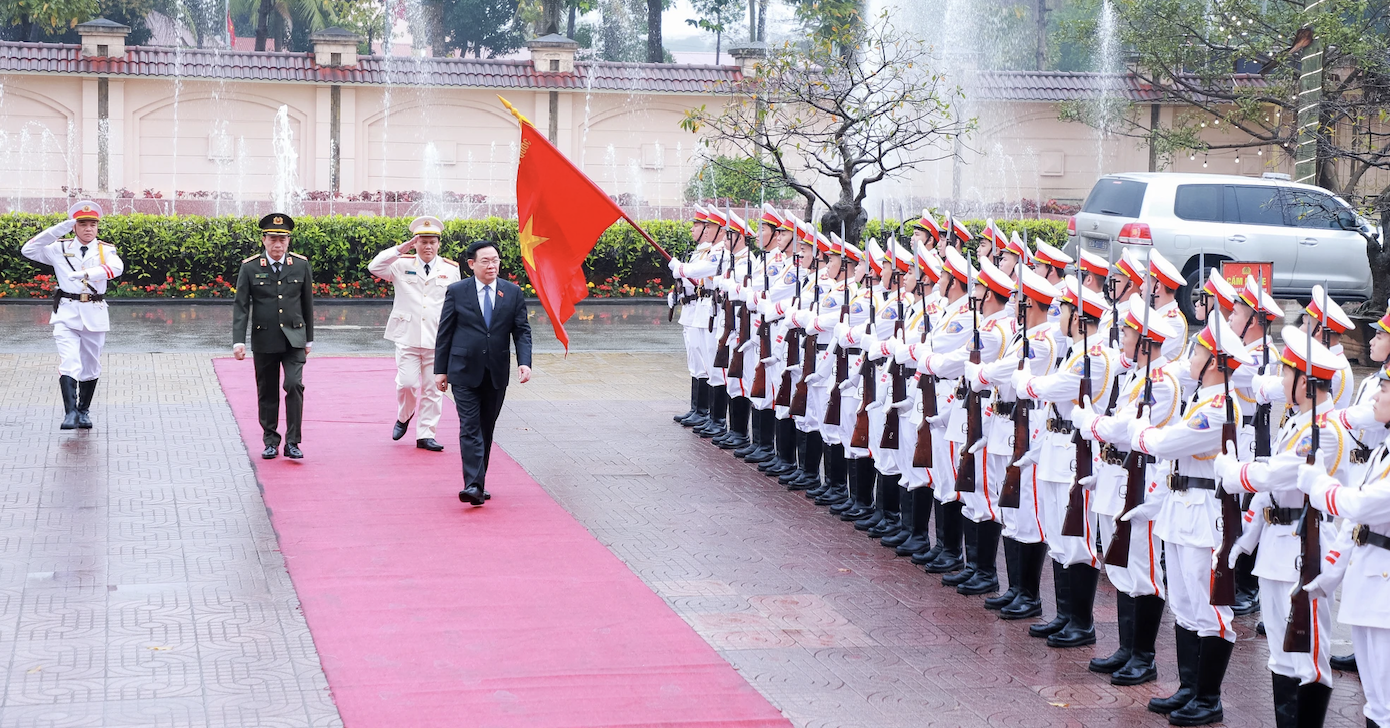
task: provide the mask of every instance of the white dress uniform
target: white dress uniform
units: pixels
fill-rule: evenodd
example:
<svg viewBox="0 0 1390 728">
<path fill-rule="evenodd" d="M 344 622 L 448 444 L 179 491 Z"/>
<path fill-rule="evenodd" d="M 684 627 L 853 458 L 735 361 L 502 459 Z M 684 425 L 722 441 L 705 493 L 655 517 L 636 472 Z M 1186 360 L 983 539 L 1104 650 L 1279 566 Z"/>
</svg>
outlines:
<svg viewBox="0 0 1390 728">
<path fill-rule="evenodd" d="M 403 255 L 393 246 L 376 255 L 367 268 L 372 274 L 394 284 L 394 304 L 383 338 L 394 342 L 397 373 L 395 382 L 398 403 L 397 422 L 405 423 L 418 416 L 415 425 L 417 439 L 433 438 L 442 412 L 443 392 L 433 385 L 435 341 L 444 298 L 448 286 L 460 280 L 460 269 L 456 262 L 437 256 L 427 264 L 416 255 Z"/>
<path fill-rule="evenodd" d="M 1329 595 L 1342 588 L 1338 622 L 1350 626 L 1359 675 L 1366 701 L 1363 711 L 1368 726 L 1390 726 L 1390 537 L 1390 451 L 1383 442 L 1371 455 L 1361 483 L 1350 487 L 1314 467 L 1301 465 L 1297 487 L 1307 494 L 1311 505 L 1329 515 L 1344 518 L 1346 522 L 1323 560 L 1323 572 L 1310 595 Z"/>
<path fill-rule="evenodd" d="M 56 286 L 66 295 L 58 301 L 49 321 L 60 357 L 59 373 L 81 382 L 96 380 L 101 374 L 100 357 L 110 325 L 108 306 L 104 300 L 82 300 L 82 296 L 104 298 L 108 282 L 122 275 L 123 263 L 115 247 L 96 239 L 86 246 L 75 238 L 59 239 L 73 230 L 78 219 L 99 219 L 101 209 L 91 202 L 78 202 L 69 211 L 69 218 L 37 234 L 23 245 L 21 252 L 25 257 L 53 268 Z"/>
</svg>

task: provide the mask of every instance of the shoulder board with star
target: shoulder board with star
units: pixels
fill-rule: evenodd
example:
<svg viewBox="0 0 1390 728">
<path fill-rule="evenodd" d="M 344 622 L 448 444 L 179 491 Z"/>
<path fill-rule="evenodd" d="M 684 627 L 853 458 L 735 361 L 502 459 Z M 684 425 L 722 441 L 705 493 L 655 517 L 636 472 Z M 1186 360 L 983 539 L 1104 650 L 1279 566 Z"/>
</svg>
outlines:
<svg viewBox="0 0 1390 728">
<path fill-rule="evenodd" d="M 292 257 L 307 261 L 308 259 L 307 257 L 301 254 L 293 252 L 289 252 L 288 255 Z"/>
<path fill-rule="evenodd" d="M 417 256 L 414 254 L 404 254 L 399 256 L 400 258 L 405 259 L 415 259 Z"/>
<path fill-rule="evenodd" d="M 262 256 L 258 253 L 244 259 L 241 263 L 248 263 Z"/>
<path fill-rule="evenodd" d="M 1089 353 L 1090 356 L 1101 356 L 1104 354 L 1105 348 L 1102 344 L 1095 344 L 1090 348 Z"/>
<path fill-rule="evenodd" d="M 1225 394 L 1215 394 L 1208 405 L 1212 408 L 1219 408 L 1224 407 L 1225 401 Z"/>
<path fill-rule="evenodd" d="M 447 264 L 457 268 L 461 265 L 457 262 L 451 259 L 439 257 L 437 259 Z"/>
</svg>

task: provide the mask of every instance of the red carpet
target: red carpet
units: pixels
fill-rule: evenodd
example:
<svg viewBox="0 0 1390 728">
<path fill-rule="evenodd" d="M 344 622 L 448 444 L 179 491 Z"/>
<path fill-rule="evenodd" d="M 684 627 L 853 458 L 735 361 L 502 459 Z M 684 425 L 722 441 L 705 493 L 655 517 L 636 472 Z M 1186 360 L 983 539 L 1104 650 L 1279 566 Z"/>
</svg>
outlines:
<svg viewBox="0 0 1390 728">
<path fill-rule="evenodd" d="M 494 499 L 476 510 L 456 501 L 461 479 L 456 417 L 448 400 L 438 439 L 448 450 L 438 454 L 415 449 L 412 430 L 400 443 L 388 439 L 394 413 L 393 360 L 313 357 L 306 367 L 305 461 L 261 461 L 252 362 L 218 359 L 215 368 L 252 457 L 279 540 L 338 707 L 348 728 L 407 726 L 785 726 L 789 723 L 651 590 L 499 449 L 494 449 L 488 480 Z"/>
</svg>

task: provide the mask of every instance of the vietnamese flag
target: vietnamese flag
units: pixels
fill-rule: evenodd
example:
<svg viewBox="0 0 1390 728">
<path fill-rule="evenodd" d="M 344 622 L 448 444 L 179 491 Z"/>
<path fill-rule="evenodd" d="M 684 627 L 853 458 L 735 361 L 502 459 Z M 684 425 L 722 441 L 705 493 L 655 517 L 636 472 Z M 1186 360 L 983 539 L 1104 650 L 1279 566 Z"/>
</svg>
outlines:
<svg viewBox="0 0 1390 728">
<path fill-rule="evenodd" d="M 550 319 L 556 336 L 568 351 L 568 337 L 563 325 L 574 312 L 576 303 L 588 296 L 588 285 L 581 265 L 595 245 L 600 235 L 619 219 L 628 219 L 626 214 L 596 185 L 566 158 L 509 103 L 501 100 L 522 124 L 516 183 L 520 249 L 526 272 L 543 307 Z"/>
</svg>

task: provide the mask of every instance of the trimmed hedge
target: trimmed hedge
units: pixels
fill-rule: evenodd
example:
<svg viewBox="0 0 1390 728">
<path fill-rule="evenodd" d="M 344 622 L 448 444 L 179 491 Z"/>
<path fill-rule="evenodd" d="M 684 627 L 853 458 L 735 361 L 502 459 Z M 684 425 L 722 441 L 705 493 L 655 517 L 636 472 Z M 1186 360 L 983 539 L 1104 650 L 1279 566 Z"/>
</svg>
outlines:
<svg viewBox="0 0 1390 728">
<path fill-rule="evenodd" d="M 247 217 L 163 216 L 134 214 L 108 216 L 101 222 L 101 239 L 118 247 L 126 270 L 110 292 L 115 297 L 228 297 L 241 261 L 262 249 L 256 219 Z M 291 249 L 310 258 L 315 270 L 316 296 L 389 297 L 391 288 L 371 275 L 365 267 L 378 252 L 409 238 L 407 218 L 326 216 L 297 218 Z M 602 235 L 584 266 L 594 297 L 660 295 L 671 282 L 664 261 L 631 226 L 619 222 Z M 61 214 L 45 215 L 15 213 L 0 215 L 0 297 L 48 296 L 52 289 L 51 272 L 19 254 L 22 244 L 36 233 L 62 219 Z M 448 220 L 442 239 L 442 255 L 458 260 L 469 242 L 480 238 L 499 242 L 503 275 L 529 290 L 520 256 L 515 219 Z M 684 256 L 691 248 L 689 222 L 653 220 L 641 224 L 671 255 Z M 1000 223 L 1005 233 L 1027 229 L 1029 240 L 1043 238 L 1058 246 L 1066 241 L 1065 223 L 1047 220 L 1020 220 Z M 880 227 L 876 220 L 868 225 L 866 236 L 878 236 Z M 979 229 L 984 221 L 968 221 L 970 228 Z"/>
</svg>

